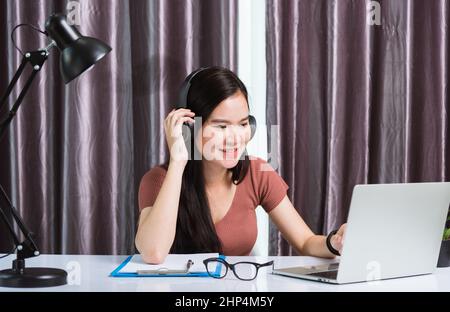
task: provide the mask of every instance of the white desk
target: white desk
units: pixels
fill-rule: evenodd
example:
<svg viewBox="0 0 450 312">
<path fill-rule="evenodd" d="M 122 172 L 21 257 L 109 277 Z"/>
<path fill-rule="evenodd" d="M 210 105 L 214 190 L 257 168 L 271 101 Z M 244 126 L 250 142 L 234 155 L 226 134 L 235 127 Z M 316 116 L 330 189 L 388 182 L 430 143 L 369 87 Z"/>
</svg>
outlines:
<svg viewBox="0 0 450 312">
<path fill-rule="evenodd" d="M 100 256 L 78 255 L 42 255 L 38 257 L 27 260 L 27 266 L 45 266 L 65 269 L 69 275 L 69 284 L 57 287 L 25 289 L 7 288 L 0 287 L 0 292 L 7 291 L 47 291 L 94 292 L 101 291 L 108 292 L 112 291 L 117 292 L 211 292 L 219 291 L 224 292 L 306 292 L 310 291 L 323 292 L 369 291 L 373 292 L 384 291 L 419 291 L 423 292 L 432 291 L 450 291 L 450 268 L 438 268 L 435 274 L 365 283 L 361 283 L 342 285 L 333 285 L 274 275 L 269 273 L 271 269 L 261 269 L 256 280 L 250 282 L 237 280 L 231 271 L 224 279 L 217 279 L 201 277 L 179 278 L 158 277 L 146 278 L 113 278 L 108 276 L 127 256 Z M 230 263 L 244 260 L 260 262 L 260 263 L 275 259 L 275 267 L 283 267 L 301 265 L 308 265 L 331 262 L 329 260 L 307 257 L 227 257 Z M 0 261 L 0 270 L 10 268 L 14 254 Z"/>
</svg>

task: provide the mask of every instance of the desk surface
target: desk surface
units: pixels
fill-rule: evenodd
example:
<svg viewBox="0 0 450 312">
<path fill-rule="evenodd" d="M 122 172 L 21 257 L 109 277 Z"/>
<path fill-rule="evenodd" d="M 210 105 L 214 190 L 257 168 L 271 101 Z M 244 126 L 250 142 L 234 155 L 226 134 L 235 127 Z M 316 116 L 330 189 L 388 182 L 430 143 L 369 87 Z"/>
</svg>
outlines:
<svg viewBox="0 0 450 312">
<path fill-rule="evenodd" d="M 342 285 L 333 285 L 270 274 L 271 269 L 261 269 L 257 278 L 253 281 L 241 281 L 235 278 L 231 272 L 223 279 L 218 279 L 199 277 L 166 278 L 162 277 L 140 278 L 113 278 L 108 276 L 127 256 L 62 255 L 42 255 L 38 257 L 27 260 L 27 267 L 38 266 L 61 268 L 68 272 L 69 284 L 64 286 L 45 288 L 24 289 L 4 288 L 0 287 L 0 291 L 78 291 L 91 292 L 102 291 L 107 292 L 112 291 L 117 292 L 128 291 L 173 292 L 212 292 L 216 291 L 225 292 L 253 292 L 258 291 L 281 292 L 295 292 L 312 291 L 327 292 L 366 291 L 450 291 L 450 268 L 438 268 L 434 274 L 373 282 Z M 230 263 L 244 260 L 262 262 L 275 260 L 275 267 L 284 267 L 302 265 L 311 265 L 331 262 L 329 260 L 310 257 L 227 257 Z M 0 260 L 0 270 L 9 269 L 14 255 Z"/>
</svg>

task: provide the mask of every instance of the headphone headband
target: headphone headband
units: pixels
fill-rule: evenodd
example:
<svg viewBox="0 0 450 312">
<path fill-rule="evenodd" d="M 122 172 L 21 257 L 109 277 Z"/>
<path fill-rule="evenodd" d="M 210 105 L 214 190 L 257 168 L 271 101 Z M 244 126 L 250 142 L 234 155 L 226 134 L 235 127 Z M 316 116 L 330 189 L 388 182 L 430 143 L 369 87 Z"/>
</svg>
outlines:
<svg viewBox="0 0 450 312">
<path fill-rule="evenodd" d="M 187 99 L 192 80 L 196 75 L 209 67 L 201 67 L 193 72 L 188 76 L 186 78 L 181 87 L 177 104 L 177 109 L 182 108 L 187 108 Z"/>
</svg>

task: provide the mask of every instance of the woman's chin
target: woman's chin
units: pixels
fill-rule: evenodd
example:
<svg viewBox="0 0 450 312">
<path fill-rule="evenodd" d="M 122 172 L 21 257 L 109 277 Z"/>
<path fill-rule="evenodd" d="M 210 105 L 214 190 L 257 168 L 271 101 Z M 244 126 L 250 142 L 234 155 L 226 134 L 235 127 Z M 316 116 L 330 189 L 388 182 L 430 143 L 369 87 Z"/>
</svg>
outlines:
<svg viewBox="0 0 450 312">
<path fill-rule="evenodd" d="M 238 163 L 241 158 L 244 158 L 242 157 L 242 153 L 240 150 L 239 152 L 233 155 L 229 155 L 221 154 L 216 158 L 216 162 L 220 164 L 223 167 L 227 169 L 230 169 L 235 167 Z"/>
<path fill-rule="evenodd" d="M 225 167 L 223 168 L 229 169 L 233 168 L 238 164 L 239 160 L 240 159 L 234 159 L 232 160 L 221 160 L 219 161 L 222 167 Z"/>
</svg>

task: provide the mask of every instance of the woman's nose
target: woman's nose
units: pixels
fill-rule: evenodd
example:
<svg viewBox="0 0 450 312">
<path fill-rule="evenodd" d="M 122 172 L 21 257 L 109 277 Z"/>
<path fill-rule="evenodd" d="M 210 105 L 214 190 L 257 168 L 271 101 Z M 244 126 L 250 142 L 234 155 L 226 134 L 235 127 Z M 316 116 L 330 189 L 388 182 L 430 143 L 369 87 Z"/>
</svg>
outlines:
<svg viewBox="0 0 450 312">
<path fill-rule="evenodd" d="M 238 127 L 230 127 L 230 129 L 227 129 L 225 139 L 226 140 L 225 145 L 230 146 L 236 146 L 241 145 L 243 141 L 244 143 L 245 137 L 245 131 L 244 131 Z"/>
</svg>

